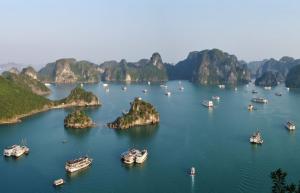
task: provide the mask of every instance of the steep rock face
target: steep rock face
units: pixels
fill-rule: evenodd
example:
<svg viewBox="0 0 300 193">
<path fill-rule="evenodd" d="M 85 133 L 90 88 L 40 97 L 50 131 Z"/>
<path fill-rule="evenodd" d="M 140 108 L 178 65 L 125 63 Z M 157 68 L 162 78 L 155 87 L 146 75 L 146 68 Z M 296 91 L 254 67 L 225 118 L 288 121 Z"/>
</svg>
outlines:
<svg viewBox="0 0 300 193">
<path fill-rule="evenodd" d="M 135 100 L 131 103 L 131 107 L 128 113 L 123 115 L 123 116 L 117 118 L 114 122 L 110 123 L 108 123 L 108 127 L 112 128 L 123 129 L 127 129 L 131 127 L 143 125 L 154 124 L 159 123 L 160 119 L 159 114 L 156 110 L 151 104 L 137 98 L 135 98 Z"/>
<path fill-rule="evenodd" d="M 19 74 L 20 73 L 18 69 L 14 67 L 13 67 L 7 71 L 14 74 Z"/>
<path fill-rule="evenodd" d="M 283 57 L 279 60 L 272 59 L 266 60 L 265 61 L 258 69 L 256 75 L 257 78 L 261 77 L 265 72 L 272 72 L 277 73 L 283 78 L 277 81 L 281 82 L 284 82 L 286 77 L 288 73 L 291 68 L 297 65 L 300 65 L 300 60 L 295 60 L 294 58 L 285 56 L 286 57 Z"/>
<path fill-rule="evenodd" d="M 217 49 L 213 49 L 211 50 L 204 50 L 200 52 L 195 51 L 190 53 L 186 59 L 180 62 L 174 66 L 169 65 L 167 66 L 168 74 L 171 79 L 176 79 L 191 80 L 192 82 L 199 83 L 205 85 L 213 85 L 222 84 L 233 85 L 245 83 L 249 82 L 251 78 L 250 76 L 250 72 L 245 64 L 240 64 L 237 59 L 234 55 L 230 55 Z"/>
<path fill-rule="evenodd" d="M 79 87 L 75 87 L 71 92 L 69 96 L 61 100 L 55 101 L 55 105 L 66 106 L 76 106 L 80 107 L 89 106 L 100 106 L 101 104 L 101 103 L 98 97 L 91 92 L 88 92 L 83 89 Z"/>
<path fill-rule="evenodd" d="M 33 67 L 29 66 L 30 67 L 24 68 L 22 69 L 21 73 L 22 75 L 26 75 L 32 78 L 33 79 L 37 79 L 37 73 Z"/>
<path fill-rule="evenodd" d="M 91 118 L 86 115 L 83 111 L 77 110 L 67 115 L 64 120 L 64 126 L 67 128 L 82 129 L 86 128 L 90 128 L 94 126 L 95 125 Z"/>
<path fill-rule="evenodd" d="M 270 72 L 266 72 L 260 77 L 255 80 L 255 85 L 259 86 L 263 86 L 272 87 L 277 86 L 280 79 L 282 78 L 280 73 L 276 72 L 277 73 L 273 72 L 269 71 Z"/>
<path fill-rule="evenodd" d="M 99 81 L 100 79 L 100 70 L 97 66 L 96 64 L 91 63 L 87 61 L 76 61 L 76 60 L 72 58 L 68 58 L 66 59 L 62 59 L 55 61 L 57 62 L 47 64 L 47 65 L 38 72 L 38 77 L 41 81 L 45 82 L 66 83 L 85 82 L 90 83 L 94 83 Z"/>
<path fill-rule="evenodd" d="M 286 81 L 285 83 L 287 87 L 294 88 L 300 88 L 300 65 L 297 65 L 290 69 L 289 73 L 287 74 Z"/>
<path fill-rule="evenodd" d="M 102 80 L 107 81 L 130 81 L 139 82 L 150 81 L 154 82 L 165 81 L 168 79 L 165 67 L 159 54 L 160 53 L 155 53 L 151 56 L 150 60 L 146 59 L 142 59 L 137 62 L 128 62 L 124 59 L 122 60 L 118 63 L 115 61 L 106 62 L 100 65 L 100 67 L 103 71 L 102 78 Z"/>
<path fill-rule="evenodd" d="M 47 87 L 42 83 L 36 79 L 32 78 L 35 77 L 31 74 L 29 75 L 25 72 L 24 68 L 23 71 L 19 74 L 17 74 L 9 72 L 5 72 L 2 74 L 4 78 L 13 82 L 16 84 L 17 84 L 25 89 L 27 89 L 38 95 L 47 95 L 51 92 L 49 88 Z"/>
</svg>

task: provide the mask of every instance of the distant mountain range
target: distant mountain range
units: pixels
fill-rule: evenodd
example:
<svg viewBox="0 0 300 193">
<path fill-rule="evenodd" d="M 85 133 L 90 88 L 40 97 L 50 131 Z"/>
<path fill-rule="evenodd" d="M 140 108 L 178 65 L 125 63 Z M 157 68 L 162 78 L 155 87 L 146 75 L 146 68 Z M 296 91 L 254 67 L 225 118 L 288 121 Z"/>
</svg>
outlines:
<svg viewBox="0 0 300 193">
<path fill-rule="evenodd" d="M 148 81 L 155 82 L 163 82 L 169 80 L 188 80 L 195 83 L 205 85 L 215 85 L 222 84 L 234 86 L 240 84 L 247 84 L 252 78 L 256 79 L 255 84 L 259 86 L 275 86 L 281 82 L 285 82 L 288 78 L 290 70 L 294 69 L 293 67 L 300 65 L 300 60 L 285 56 L 279 60 L 271 59 L 267 59 L 248 63 L 241 61 L 234 55 L 229 54 L 218 49 L 210 49 L 212 50 L 194 51 L 189 53 L 187 58 L 175 64 L 164 63 L 159 53 L 153 53 L 149 59 L 142 59 L 136 62 L 128 62 L 124 59 L 119 62 L 114 60 L 105 62 L 98 65 L 88 61 L 78 61 L 73 58 L 64 58 L 48 64 L 37 72 L 33 68 L 27 69 L 27 75 L 44 83 L 95 83 L 100 81 L 123 82 L 144 82 Z M 16 73 L 17 69 L 10 70 Z M 293 85 L 296 87 L 300 86 Z"/>
</svg>

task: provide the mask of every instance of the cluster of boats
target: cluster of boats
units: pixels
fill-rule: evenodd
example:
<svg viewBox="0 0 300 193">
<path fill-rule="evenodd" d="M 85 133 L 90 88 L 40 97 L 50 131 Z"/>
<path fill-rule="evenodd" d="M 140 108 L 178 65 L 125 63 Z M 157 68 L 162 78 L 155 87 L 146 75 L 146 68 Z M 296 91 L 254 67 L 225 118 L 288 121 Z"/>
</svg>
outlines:
<svg viewBox="0 0 300 193">
<path fill-rule="evenodd" d="M 4 149 L 3 155 L 6 157 L 13 157 L 17 158 L 23 155 L 25 155 L 29 154 L 29 148 L 27 146 L 23 145 L 24 146 L 18 145 L 13 145 L 11 146 L 10 146 Z"/>
<path fill-rule="evenodd" d="M 146 149 L 139 151 L 141 150 L 136 149 L 132 148 L 134 149 L 131 149 L 121 154 L 121 160 L 126 164 L 132 164 L 134 163 L 141 164 L 146 160 L 148 155 L 148 151 Z"/>
</svg>

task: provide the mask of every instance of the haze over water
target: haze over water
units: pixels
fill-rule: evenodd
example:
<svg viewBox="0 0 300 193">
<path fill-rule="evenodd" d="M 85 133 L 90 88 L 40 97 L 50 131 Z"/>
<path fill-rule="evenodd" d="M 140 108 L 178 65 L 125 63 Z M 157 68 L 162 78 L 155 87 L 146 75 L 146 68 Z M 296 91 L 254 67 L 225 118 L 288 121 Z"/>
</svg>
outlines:
<svg viewBox="0 0 300 193">
<path fill-rule="evenodd" d="M 172 193 L 197 192 L 218 193 L 222 192 L 241 193 L 261 193 L 270 192 L 271 188 L 270 172 L 278 168 L 282 168 L 288 172 L 288 181 L 297 182 L 299 177 L 300 147 L 299 141 L 300 137 L 298 130 L 290 132 L 285 129 L 283 124 L 288 120 L 292 120 L 300 126 L 299 108 L 300 104 L 300 91 L 287 92 L 284 86 L 279 86 L 271 91 L 255 88 L 258 92 L 257 96 L 263 96 L 269 100 L 269 104 L 263 105 L 255 104 L 257 111 L 247 112 L 247 106 L 254 95 L 251 93 L 254 85 L 238 87 L 237 93 L 232 89 L 222 90 L 216 87 L 202 87 L 185 81 L 181 82 L 185 88 L 182 93 L 178 88 L 178 81 L 171 81 L 166 84 L 172 93 L 170 97 L 164 96 L 164 91 L 159 85 L 133 84 L 128 86 L 127 93 L 121 90 L 121 84 L 111 84 L 109 93 L 105 92 L 101 84 L 84 85 L 84 88 L 98 95 L 103 105 L 99 108 L 92 108 L 86 109 L 87 114 L 92 117 L 97 124 L 96 128 L 80 131 L 63 128 L 63 119 L 73 109 L 62 109 L 49 111 L 26 118 L 22 123 L 13 125 L 0 126 L 0 147 L 2 151 L 6 146 L 18 143 L 25 138 L 31 151 L 29 155 L 16 160 L 4 157 L 0 159 L 0 170 L 2 174 L 0 180 L 1 192 L 20 193 L 46 193 L 59 192 L 74 193 L 85 192 L 94 193 L 103 192 L 107 193 L 120 192 L 137 193 L 168 192 Z M 161 123 L 157 126 L 138 127 L 122 131 L 105 128 L 106 123 L 114 120 L 124 110 L 129 110 L 129 104 L 138 95 L 155 106 L 160 114 Z M 130 147 L 147 148 L 149 153 L 148 159 L 143 165 L 130 167 L 123 165 L 119 155 Z M 90 155 L 94 160 L 91 167 L 78 175 L 68 176 L 64 169 L 65 162 L 86 154 Z M 75 85 L 51 85 L 51 99 L 57 99 L 67 96 Z M 249 136 L 259 128 L 264 139 L 264 144 L 259 146 L 249 144 Z M 213 110 L 209 110 L 201 105 L 202 100 L 210 99 L 215 94 L 222 98 Z M 52 181 L 61 177 L 66 179 L 66 184 L 59 188 L 53 188 Z M 192 179 L 187 173 L 191 166 L 196 167 L 197 175 Z M 279 97 L 274 95 L 275 92 L 282 92 L 283 96 Z M 149 89 L 147 94 L 141 93 L 144 88 Z"/>
</svg>

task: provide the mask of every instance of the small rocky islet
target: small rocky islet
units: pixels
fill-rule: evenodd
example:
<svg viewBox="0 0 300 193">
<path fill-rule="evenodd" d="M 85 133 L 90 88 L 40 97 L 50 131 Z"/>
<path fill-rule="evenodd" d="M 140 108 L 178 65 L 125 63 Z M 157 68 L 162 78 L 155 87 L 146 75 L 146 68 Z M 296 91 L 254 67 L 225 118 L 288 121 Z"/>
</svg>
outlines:
<svg viewBox="0 0 300 193">
<path fill-rule="evenodd" d="M 135 98 L 133 102 L 131 102 L 131 107 L 128 113 L 125 113 L 114 121 L 106 125 L 110 128 L 119 129 L 127 129 L 135 126 L 139 126 L 159 123 L 160 119 L 159 113 L 157 111 L 152 104 L 142 100 L 141 98 Z"/>
<path fill-rule="evenodd" d="M 64 125 L 66 128 L 79 129 L 91 128 L 91 127 L 95 126 L 95 124 L 91 118 L 86 115 L 84 111 L 80 110 L 76 110 L 66 116 L 64 120 Z"/>
</svg>

